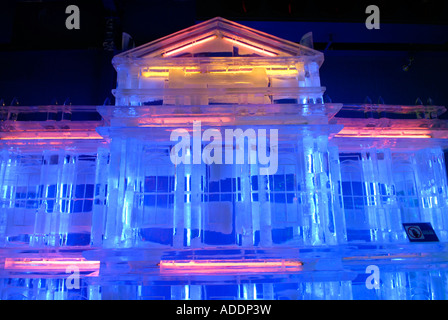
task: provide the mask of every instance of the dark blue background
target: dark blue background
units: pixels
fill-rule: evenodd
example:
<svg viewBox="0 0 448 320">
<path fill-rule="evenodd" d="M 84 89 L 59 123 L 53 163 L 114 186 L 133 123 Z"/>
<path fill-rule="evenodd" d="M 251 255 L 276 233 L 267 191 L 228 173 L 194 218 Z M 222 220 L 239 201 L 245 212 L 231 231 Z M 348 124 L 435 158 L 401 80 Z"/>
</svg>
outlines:
<svg viewBox="0 0 448 320">
<path fill-rule="evenodd" d="M 308 0 L 246 1 L 242 0 L 212 1 L 199 0 L 131 1 L 96 0 L 56 1 L 44 0 L 40 2 L 18 1 L 8 1 L 0 3 L 0 96 L 8 105 L 15 96 L 21 105 L 61 103 L 68 97 L 73 104 L 101 104 L 108 96 L 114 104 L 111 91 L 116 85 L 116 75 L 111 63 L 111 58 L 121 50 L 121 33 L 126 32 L 132 36 L 137 46 L 169 34 L 215 16 L 220 16 L 298 43 L 305 33 L 313 31 L 315 48 L 325 53 L 325 61 L 321 69 L 321 82 L 333 102 L 350 103 L 362 103 L 367 95 L 375 104 L 381 96 L 386 104 L 413 104 L 418 96 L 425 104 L 429 97 L 438 105 L 448 105 L 448 92 L 446 88 L 448 71 L 448 3 L 444 1 L 398 1 L 391 5 L 392 1 L 328 3 Z M 81 30 L 67 30 L 65 26 L 65 8 L 70 4 L 78 4 L 81 14 Z M 377 4 L 381 11 L 381 30 L 367 30 L 364 23 L 367 16 L 365 9 L 368 4 Z M 412 55 L 414 59 L 408 71 L 401 69 Z"/>
</svg>

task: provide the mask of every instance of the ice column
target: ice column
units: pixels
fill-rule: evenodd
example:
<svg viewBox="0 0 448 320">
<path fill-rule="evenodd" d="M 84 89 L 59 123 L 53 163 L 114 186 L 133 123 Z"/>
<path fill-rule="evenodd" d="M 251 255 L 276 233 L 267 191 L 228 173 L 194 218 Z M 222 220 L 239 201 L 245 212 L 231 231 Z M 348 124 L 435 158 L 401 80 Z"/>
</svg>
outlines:
<svg viewBox="0 0 448 320">
<path fill-rule="evenodd" d="M 442 150 L 438 148 L 424 149 L 417 152 L 415 156 L 415 166 L 417 175 L 419 197 L 421 200 L 421 222 L 430 222 L 436 232 L 443 241 L 447 240 L 448 236 L 448 214 L 447 191 L 447 178 L 444 160 L 444 156 Z"/>
<path fill-rule="evenodd" d="M 107 209 L 107 204 L 106 200 L 107 194 L 107 180 L 109 172 L 109 168 L 110 154 L 108 149 L 104 148 L 98 148 L 96 164 L 96 173 L 93 210 L 92 218 L 91 237 L 91 245 L 95 247 L 102 245 L 105 222 L 104 220 L 106 215 Z"/>
<path fill-rule="evenodd" d="M 315 138 L 306 135 L 303 139 L 303 151 L 301 154 L 304 166 L 301 190 L 304 190 L 304 208 L 302 216 L 302 223 L 304 235 L 304 244 L 310 245 L 333 244 L 337 244 L 337 240 L 336 219 L 333 201 L 333 197 L 331 192 L 330 173 L 330 156 L 327 149 L 328 141 L 328 136 L 321 135 Z"/>
</svg>

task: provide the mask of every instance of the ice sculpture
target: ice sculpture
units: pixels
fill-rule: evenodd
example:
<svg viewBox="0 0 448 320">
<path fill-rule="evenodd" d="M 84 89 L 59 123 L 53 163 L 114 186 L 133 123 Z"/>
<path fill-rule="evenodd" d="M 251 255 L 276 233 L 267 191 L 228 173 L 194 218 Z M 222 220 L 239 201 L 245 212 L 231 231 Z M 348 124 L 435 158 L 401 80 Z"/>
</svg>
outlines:
<svg viewBox="0 0 448 320">
<path fill-rule="evenodd" d="M 110 138 L 111 160 L 107 184 L 110 194 L 105 229 L 105 246 L 124 247 L 167 245 L 179 248 L 229 245 L 247 247 L 259 246 L 335 244 L 344 237 L 343 218 L 339 207 L 334 208 L 334 186 L 329 178 L 333 154 L 327 148 L 328 136 L 337 127 L 328 124 L 328 118 L 338 110 L 340 105 L 322 105 L 323 89 L 320 85 L 318 69 L 324 58 L 320 52 L 252 30 L 221 18 L 211 20 L 135 49 L 123 53 L 112 59 L 118 75 L 116 108 L 99 108 L 108 125 L 98 132 Z M 279 167 L 276 175 L 260 176 L 257 167 L 260 163 L 229 163 L 222 160 L 222 165 L 201 163 L 172 165 L 169 156 L 173 146 L 166 133 L 181 127 L 192 132 L 194 121 L 200 121 L 202 132 L 194 143 L 205 149 L 207 144 L 201 136 L 208 128 L 219 130 L 224 135 L 225 130 L 249 128 L 256 131 L 284 127 L 279 133 L 278 153 Z M 222 141 L 223 150 L 235 149 L 237 143 Z M 301 156 L 296 156 L 299 149 Z"/>
<path fill-rule="evenodd" d="M 447 236 L 447 177 L 443 151 L 447 148 L 447 122 L 437 118 L 446 108 L 436 106 L 350 105 L 324 103 L 319 74 L 323 53 L 261 32 L 221 18 L 215 18 L 113 57 L 113 64 L 117 71 L 116 106 L 75 106 L 1 107 L 0 206 L 0 289 L 2 299 L 195 299 L 227 298 L 250 299 L 396 299 L 427 298 L 446 299 L 446 271 L 443 267 Z M 441 242 L 426 245 L 409 243 L 402 222 L 430 222 Z M 366 265 L 381 264 L 382 278 L 380 289 L 371 291 L 366 284 Z M 81 278 L 77 288 L 68 281 L 64 271 L 81 269 Z M 277 161 L 273 173 L 266 169 L 270 164 L 262 160 Z M 172 158 L 182 152 L 183 161 L 173 163 Z M 188 137 L 187 143 L 177 148 L 183 137 Z M 397 263 L 406 268 L 397 272 Z"/>
</svg>

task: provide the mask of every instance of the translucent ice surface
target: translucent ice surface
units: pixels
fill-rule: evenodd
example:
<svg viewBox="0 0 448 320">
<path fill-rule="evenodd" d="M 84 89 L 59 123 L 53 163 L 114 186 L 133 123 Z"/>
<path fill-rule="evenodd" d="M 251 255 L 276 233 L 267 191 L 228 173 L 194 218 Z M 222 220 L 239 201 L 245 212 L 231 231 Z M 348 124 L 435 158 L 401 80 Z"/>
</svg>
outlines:
<svg viewBox="0 0 448 320">
<path fill-rule="evenodd" d="M 438 106 L 354 105 L 323 103 L 319 72 L 324 56 L 320 52 L 243 26 L 221 18 L 216 18 L 115 56 L 112 62 L 117 71 L 116 106 L 0 106 L 0 299 L 98 300 L 109 299 L 447 299 L 447 263 L 448 211 L 447 176 L 444 152 L 448 147 L 447 122 L 437 117 L 446 110 Z M 402 223 L 429 223 L 439 241 L 425 243 L 423 231 L 418 242 L 411 242 Z"/>
</svg>

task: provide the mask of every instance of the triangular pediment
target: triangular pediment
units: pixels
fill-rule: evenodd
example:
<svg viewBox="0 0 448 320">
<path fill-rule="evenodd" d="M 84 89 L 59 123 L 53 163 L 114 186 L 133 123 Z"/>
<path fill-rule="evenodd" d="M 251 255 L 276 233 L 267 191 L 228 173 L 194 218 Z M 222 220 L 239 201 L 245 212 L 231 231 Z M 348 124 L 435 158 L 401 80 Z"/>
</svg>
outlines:
<svg viewBox="0 0 448 320">
<path fill-rule="evenodd" d="M 281 57 L 310 56 L 315 57 L 319 64 L 323 61 L 323 53 L 293 42 L 276 37 L 265 33 L 219 17 L 217 17 L 198 24 L 120 54 L 115 57 L 116 61 L 123 59 L 130 60 L 137 59 L 160 58 L 212 57 Z"/>
</svg>

